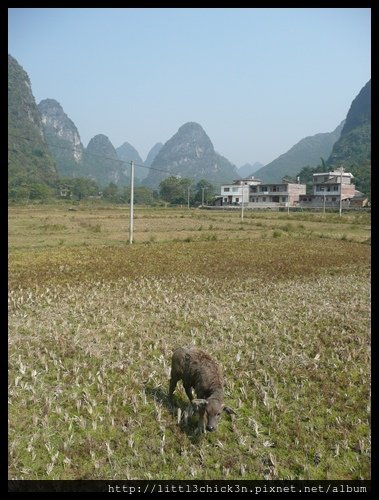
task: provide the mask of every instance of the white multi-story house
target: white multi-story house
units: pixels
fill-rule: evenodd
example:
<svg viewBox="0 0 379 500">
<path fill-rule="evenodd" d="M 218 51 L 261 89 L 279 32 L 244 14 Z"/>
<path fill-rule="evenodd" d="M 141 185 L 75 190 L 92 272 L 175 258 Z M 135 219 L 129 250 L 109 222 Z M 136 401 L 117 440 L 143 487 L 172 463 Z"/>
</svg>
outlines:
<svg viewBox="0 0 379 500">
<path fill-rule="evenodd" d="M 222 205 L 240 205 L 243 201 L 245 206 L 249 202 L 250 192 L 250 187 L 259 185 L 262 182 L 258 179 L 253 178 L 255 177 L 251 177 L 249 178 L 235 180 L 232 184 L 222 185 L 221 188 Z"/>
<path fill-rule="evenodd" d="M 344 206 L 348 206 L 356 194 L 355 186 L 352 182 L 353 175 L 351 173 L 338 170 L 329 172 L 313 174 L 312 189 L 312 195 L 305 195 L 300 196 L 300 206 L 304 207 L 309 206 L 318 207 L 327 206 L 329 207 L 338 206 L 341 201 Z"/>
<path fill-rule="evenodd" d="M 222 205 L 239 205 L 243 202 L 244 206 L 254 208 L 289 206 L 296 206 L 301 195 L 306 193 L 306 184 L 285 182 L 272 184 L 264 183 L 260 180 L 252 177 L 250 178 L 240 179 L 235 181 L 231 184 L 221 186 L 221 191 Z"/>
</svg>

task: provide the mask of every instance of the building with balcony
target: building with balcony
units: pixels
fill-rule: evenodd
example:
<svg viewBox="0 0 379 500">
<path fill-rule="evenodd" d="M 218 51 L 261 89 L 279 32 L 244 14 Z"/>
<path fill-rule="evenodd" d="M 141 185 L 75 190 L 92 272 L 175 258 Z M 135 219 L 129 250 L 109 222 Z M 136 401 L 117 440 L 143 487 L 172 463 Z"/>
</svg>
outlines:
<svg viewBox="0 0 379 500">
<path fill-rule="evenodd" d="M 351 173 L 341 171 L 334 171 L 330 172 L 313 174 L 312 189 L 312 195 L 300 195 L 299 206 L 304 207 L 338 207 L 341 201 L 342 206 L 349 206 L 351 201 L 356 196 L 356 191 L 355 186 L 352 182 L 353 176 Z"/>
<path fill-rule="evenodd" d="M 234 180 L 232 184 L 222 185 L 221 190 L 222 205 L 241 205 L 242 201 L 244 202 L 244 207 L 249 202 L 250 188 L 259 185 L 262 181 L 253 177 L 242 179 Z"/>
<path fill-rule="evenodd" d="M 297 206 L 300 196 L 306 193 L 306 184 L 285 182 L 272 184 L 263 183 L 261 180 L 252 177 L 243 179 L 235 180 L 232 184 L 221 186 L 221 203 L 223 206 L 234 205 L 240 205 L 244 202 L 244 207 L 255 208 L 268 208 L 284 206 Z"/>
</svg>

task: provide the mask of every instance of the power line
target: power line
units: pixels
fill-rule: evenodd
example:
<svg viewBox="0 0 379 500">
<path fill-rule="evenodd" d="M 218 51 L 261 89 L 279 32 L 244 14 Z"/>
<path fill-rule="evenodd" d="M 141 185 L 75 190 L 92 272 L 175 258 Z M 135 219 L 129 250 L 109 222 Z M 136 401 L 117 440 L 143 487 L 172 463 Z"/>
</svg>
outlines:
<svg viewBox="0 0 379 500">
<path fill-rule="evenodd" d="M 84 151 L 86 155 L 108 160 L 129 165 L 133 160 L 125 160 L 117 159 L 110 157 L 94 153 L 90 153 L 86 151 Z M 156 171 L 170 175 L 175 176 L 172 172 L 154 167 L 149 166 L 140 164 L 134 162 L 134 166 L 136 166 L 150 170 Z M 79 151 L 81 149 L 75 146 L 71 147 L 58 145 L 54 145 L 45 141 L 45 144 L 50 147 L 55 148 L 66 150 L 73 152 L 75 151 Z M 31 139 L 27 137 L 18 135 L 16 134 L 8 133 L 8 136 L 26 140 L 35 143 L 39 144 L 35 139 Z"/>
</svg>

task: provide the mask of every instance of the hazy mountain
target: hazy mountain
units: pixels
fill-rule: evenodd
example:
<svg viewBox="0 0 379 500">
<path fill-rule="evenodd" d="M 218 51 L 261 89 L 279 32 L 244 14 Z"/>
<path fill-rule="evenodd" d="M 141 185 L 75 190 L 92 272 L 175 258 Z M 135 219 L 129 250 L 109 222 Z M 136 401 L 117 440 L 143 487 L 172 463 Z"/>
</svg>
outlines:
<svg viewBox="0 0 379 500">
<path fill-rule="evenodd" d="M 212 142 L 199 124 L 193 122 L 189 122 L 180 127 L 177 133 L 164 144 L 152 163 L 151 167 L 159 170 L 150 170 L 147 177 L 144 182 L 144 185 L 154 188 L 158 187 L 160 182 L 169 175 L 174 175 L 193 179 L 194 182 L 204 179 L 215 185 L 218 185 L 225 182 L 229 182 L 238 176 L 236 167 L 225 158 L 215 152 Z M 162 170 L 166 172 L 158 171 Z"/>
<path fill-rule="evenodd" d="M 49 151 L 44 138 L 41 117 L 32 92 L 30 79 L 25 71 L 12 56 L 8 55 L 8 186 L 10 190 L 16 190 L 24 186 L 30 186 L 34 183 L 52 185 L 58 178 L 56 165 Z"/>
<path fill-rule="evenodd" d="M 93 138 L 90 141 L 84 153 L 84 167 L 83 171 L 85 176 L 90 178 L 97 182 L 99 186 L 103 187 L 108 185 L 111 182 L 120 186 L 128 184 L 128 165 L 122 163 L 119 159 L 116 150 L 110 141 L 108 137 L 102 134 L 98 134 Z"/>
<path fill-rule="evenodd" d="M 327 165 L 335 167 L 342 166 L 354 175 L 354 182 L 358 189 L 370 195 L 371 190 L 371 79 L 361 90 L 357 96 L 353 101 L 347 115 L 346 120 L 339 139 L 334 145 L 332 152 L 327 161 Z"/>
<path fill-rule="evenodd" d="M 249 177 L 253 175 L 257 170 L 262 168 L 264 166 L 263 164 L 259 162 L 255 162 L 254 164 L 247 163 L 238 168 L 238 174 L 242 177 Z"/>
<path fill-rule="evenodd" d="M 125 162 L 126 162 L 130 163 L 133 159 L 134 162 L 139 164 L 143 164 L 143 161 L 138 152 L 132 145 L 127 142 L 124 142 L 120 147 L 116 148 L 116 151 L 119 159 Z"/>
<path fill-rule="evenodd" d="M 148 154 L 144 163 L 147 166 L 151 166 L 155 158 L 161 149 L 162 149 L 163 145 L 162 143 L 158 142 L 152 147 Z"/>
<path fill-rule="evenodd" d="M 353 101 L 347 115 L 345 123 L 341 135 L 341 137 L 346 135 L 353 130 L 355 130 L 361 126 L 369 124 L 371 125 L 371 80 L 369 80 L 363 88 L 362 88 L 357 96 Z"/>
<path fill-rule="evenodd" d="M 154 160 L 157 155 L 163 146 L 163 144 L 159 142 L 158 142 L 151 148 L 148 154 L 144 163 L 145 167 L 150 167 Z M 139 168 L 141 169 L 137 169 L 137 175 L 139 179 L 143 180 L 148 176 L 149 170 L 148 168 Z"/>
<path fill-rule="evenodd" d="M 315 135 L 306 137 L 301 140 L 288 151 L 277 158 L 270 163 L 257 170 L 254 175 L 263 181 L 270 183 L 281 182 L 282 178 L 287 175 L 293 177 L 305 166 L 315 167 L 321 162 L 320 158 L 328 158 L 332 151 L 334 143 L 339 139 L 344 124 L 344 120 L 333 132 L 325 133 L 319 133 Z"/>
<path fill-rule="evenodd" d="M 53 99 L 45 99 L 39 103 L 38 108 L 41 114 L 43 127 L 44 136 L 49 146 L 49 149 L 57 164 L 59 175 L 63 177 L 76 177 L 80 176 L 84 150 L 79 133 L 75 125 L 65 112 L 59 102 Z"/>
<path fill-rule="evenodd" d="M 138 152 L 130 143 L 124 142 L 121 147 L 115 148 L 119 159 L 127 163 L 128 164 L 123 166 L 129 169 L 130 162 L 133 160 L 137 165 L 135 165 L 135 178 L 141 180 L 145 178 L 147 174 L 147 169 L 137 166 L 139 165 L 143 165 L 143 161 Z"/>
</svg>

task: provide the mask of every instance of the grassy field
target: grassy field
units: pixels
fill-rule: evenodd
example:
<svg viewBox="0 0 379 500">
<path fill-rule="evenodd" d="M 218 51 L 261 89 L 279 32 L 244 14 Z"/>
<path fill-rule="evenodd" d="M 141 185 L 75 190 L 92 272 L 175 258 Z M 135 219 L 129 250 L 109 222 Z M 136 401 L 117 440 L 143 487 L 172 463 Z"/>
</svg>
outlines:
<svg viewBox="0 0 379 500">
<path fill-rule="evenodd" d="M 369 479 L 371 463 L 370 412 L 370 213 L 332 214 L 246 212 L 242 224 L 238 213 L 179 209 L 135 209 L 135 245 L 128 245 L 128 208 L 80 205 L 69 211 L 67 206 L 10 207 L 9 212 L 9 479 Z M 224 370 L 226 401 L 237 413 L 237 417 L 223 416 L 216 433 L 195 434 L 196 420 L 185 426 L 170 406 L 167 395 L 172 350 L 182 344 L 201 346 L 219 360 Z M 187 399 L 180 383 L 175 394 L 177 408 L 186 409 Z"/>
</svg>

